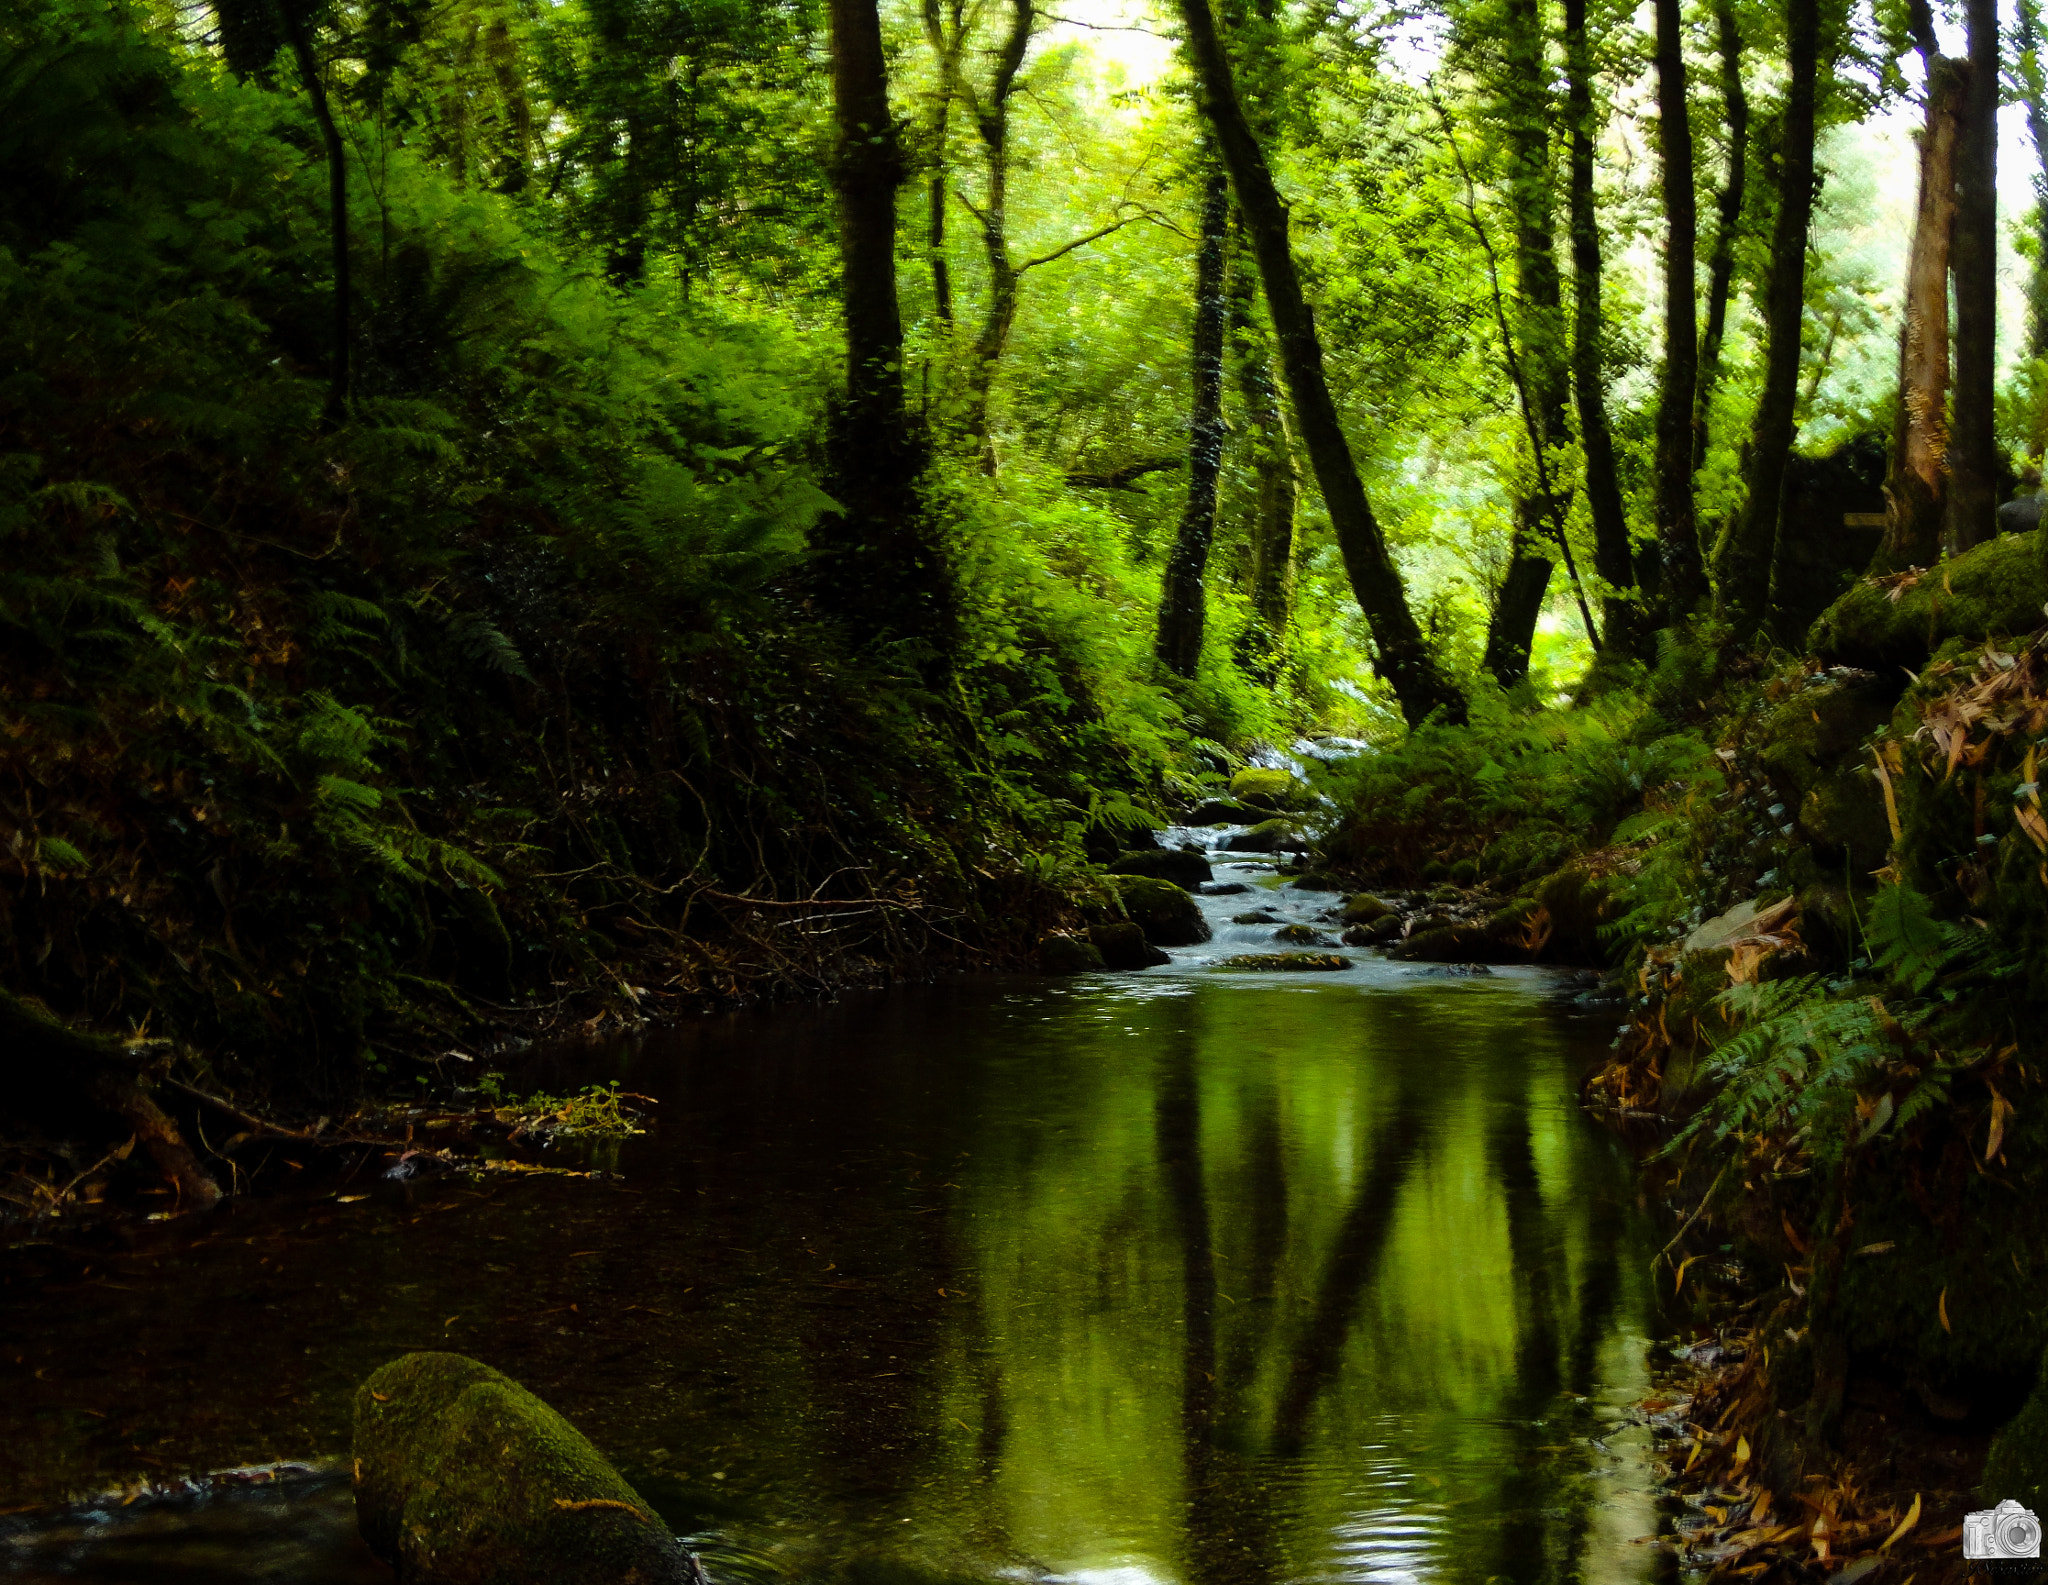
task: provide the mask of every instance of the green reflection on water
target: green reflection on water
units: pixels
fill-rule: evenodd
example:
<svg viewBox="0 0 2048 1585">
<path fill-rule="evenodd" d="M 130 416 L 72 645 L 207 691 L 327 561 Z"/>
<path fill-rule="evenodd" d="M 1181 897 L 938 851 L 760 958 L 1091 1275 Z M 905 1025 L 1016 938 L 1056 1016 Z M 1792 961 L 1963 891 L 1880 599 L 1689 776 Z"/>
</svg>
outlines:
<svg viewBox="0 0 2048 1585">
<path fill-rule="evenodd" d="M 1523 982 L 1402 980 L 1389 971 L 1375 984 L 1280 985 L 1151 976 L 957 985 L 692 1027 L 615 1058 L 630 1087 L 661 1097 L 660 1125 L 619 1154 L 626 1181 L 392 1188 L 341 1213 L 249 1207 L 175 1253 L 131 1260 L 111 1291 L 9 1279 L 0 1311 L 9 1338 L 30 1337 L 47 1373 L 0 1411 L 0 1446 L 25 1492 L 133 1472 L 138 1449 L 174 1469 L 345 1449 L 349 1385 L 409 1347 L 460 1347 L 527 1381 L 593 1436 L 677 1524 L 709 1532 L 714 1574 L 891 1585 L 1046 1568 L 1107 1585 L 1297 1580 L 1641 1580 L 1653 1574 L 1646 1467 L 1615 1411 L 1643 1389 L 1649 1247 L 1627 1159 L 1574 1105 L 1581 1052 Z M 558 1062 L 529 1076 L 552 1090 L 592 1075 Z"/>
</svg>

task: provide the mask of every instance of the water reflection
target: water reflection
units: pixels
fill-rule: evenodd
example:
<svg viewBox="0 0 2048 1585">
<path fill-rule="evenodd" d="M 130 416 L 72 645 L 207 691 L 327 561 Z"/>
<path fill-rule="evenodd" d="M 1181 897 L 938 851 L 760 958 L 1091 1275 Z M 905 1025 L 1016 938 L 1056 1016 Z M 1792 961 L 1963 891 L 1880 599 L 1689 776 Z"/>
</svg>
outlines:
<svg viewBox="0 0 2048 1585">
<path fill-rule="evenodd" d="M 631 1087 L 661 1097 L 660 1128 L 621 1153 L 622 1185 L 566 1181 L 386 1189 L 360 1206 L 241 1207 L 163 1249 L 108 1254 L 96 1280 L 12 1256 L 0 1309 L 0 1344 L 42 1373 L 0 1412 L 0 1468 L 24 1501 L 129 1472 L 342 1450 L 352 1381 L 405 1347 L 461 1347 L 513 1373 L 564 1407 L 681 1527 L 709 1534 L 715 1573 L 870 1585 L 1051 1574 L 1090 1585 L 1259 1585 L 1270 1580 L 1627 1581 L 1652 1575 L 1647 1476 L 1614 1411 L 1642 1385 L 1648 1249 L 1626 1160 L 1571 1104 L 1578 1052 L 1526 981 L 1404 981 L 1388 971 L 1368 983 L 1310 986 L 1147 977 L 953 986 L 700 1026 L 612 1058 Z M 18 1548 L 0 1571 L 44 1578 Z"/>
</svg>

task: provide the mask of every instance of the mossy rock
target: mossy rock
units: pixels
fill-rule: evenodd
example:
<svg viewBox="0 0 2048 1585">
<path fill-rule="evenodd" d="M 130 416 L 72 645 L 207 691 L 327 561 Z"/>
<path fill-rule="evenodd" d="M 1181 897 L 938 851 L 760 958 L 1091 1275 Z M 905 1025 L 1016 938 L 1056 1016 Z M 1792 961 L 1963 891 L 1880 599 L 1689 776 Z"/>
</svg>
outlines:
<svg viewBox="0 0 2048 1585">
<path fill-rule="evenodd" d="M 1399 916 L 1391 913 L 1371 924 L 1347 928 L 1340 937 L 1343 945 L 1353 947 L 1381 946 L 1400 940 L 1402 933 L 1402 921 Z"/>
<path fill-rule="evenodd" d="M 1389 905 L 1372 894 L 1358 893 L 1348 898 L 1344 905 L 1342 917 L 1346 925 L 1369 925 L 1395 912 Z"/>
<path fill-rule="evenodd" d="M 458 1354 L 415 1352 L 379 1369 L 356 1391 L 354 1409 L 355 1496 L 359 1527 L 367 1545 L 410 1585 L 680 1585 L 700 1577 L 688 1555 L 646 1503 L 579 1432 L 545 1403 L 492 1368 Z"/>
<path fill-rule="evenodd" d="M 1316 893 L 1335 893 L 1342 890 L 1342 885 L 1322 871 L 1313 871 L 1301 875 L 1288 883 L 1288 890 Z"/>
<path fill-rule="evenodd" d="M 1547 912 L 1551 930 L 1538 958 L 1542 961 L 1608 967 L 1614 956 L 1614 948 L 1600 937 L 1601 928 L 1619 918 L 1624 911 L 1617 886 L 1610 880 L 1576 867 L 1568 867 L 1545 878 L 1534 888 L 1533 897 Z"/>
<path fill-rule="evenodd" d="M 1272 809 L 1252 806 L 1232 800 L 1212 800 L 1203 801 L 1187 814 L 1183 823 L 1189 826 L 1198 827 L 1221 824 L 1236 825 L 1250 825 L 1271 817 Z"/>
<path fill-rule="evenodd" d="M 1051 974 L 1069 974 L 1102 971 L 1108 967 L 1104 955 L 1092 941 L 1069 935 L 1057 934 L 1040 939 L 1037 951 L 1041 971 Z"/>
<path fill-rule="evenodd" d="M 1229 798 L 1240 803 L 1256 805 L 1269 810 L 1291 810 L 1301 808 L 1307 800 L 1306 791 L 1292 774 L 1284 770 L 1248 766 L 1234 774 L 1229 785 Z"/>
<path fill-rule="evenodd" d="M 1801 686 L 1790 690 L 1763 714 L 1753 735 L 1759 759 L 1788 804 L 1795 804 L 1820 781 L 1845 766 L 1868 766 L 1867 740 L 1890 720 L 1898 690 L 1898 673 L 1888 677 L 1845 667 L 1826 676 L 1820 686 Z"/>
<path fill-rule="evenodd" d="M 1241 954 L 1222 960 L 1218 967 L 1229 969 L 1292 972 L 1327 972 L 1344 970 L 1353 966 L 1351 960 L 1335 954 L 1298 951 L 1283 953 Z"/>
<path fill-rule="evenodd" d="M 2012 1499 L 2038 1513 L 2048 1508 L 2048 1359 L 2044 1359 L 2042 1376 L 2016 1416 L 2005 1425 L 1990 1444 L 1979 1488 L 1980 1498 L 1987 1507 Z"/>
<path fill-rule="evenodd" d="M 1124 853 L 1108 867 L 1112 874 L 1142 876 L 1168 881 L 1191 892 L 1213 879 L 1213 871 L 1207 859 L 1202 854 L 1179 849 L 1157 849 Z"/>
<path fill-rule="evenodd" d="M 1237 852 L 1271 853 L 1282 851 L 1303 851 L 1306 846 L 1292 821 L 1277 818 L 1265 821 L 1231 837 L 1225 844 L 1227 850 Z"/>
<path fill-rule="evenodd" d="M 2048 571 L 2042 560 L 2043 535 L 2038 532 L 1995 538 L 1930 569 L 1892 600 L 1893 590 L 1862 580 L 1820 615 L 1808 634 L 1807 647 L 1822 658 L 1892 675 L 1899 666 L 1916 668 L 1950 638 L 1977 639 L 2032 632 L 2043 624 L 2043 602 L 2048 599 Z"/>
<path fill-rule="evenodd" d="M 1210 940 L 1211 931 L 1193 897 L 1179 886 L 1149 876 L 1113 873 L 1110 878 L 1130 920 L 1140 926 L 1146 940 L 1158 947 L 1193 945 Z"/>
<path fill-rule="evenodd" d="M 1292 945 L 1305 946 L 1326 946 L 1332 944 L 1327 937 L 1310 925 L 1296 923 L 1284 925 L 1274 932 L 1274 940 Z"/>
<path fill-rule="evenodd" d="M 1088 939 L 1108 969 L 1123 971 L 1132 971 L 1169 963 L 1170 956 L 1148 942 L 1140 926 L 1131 921 L 1118 921 L 1091 927 Z"/>
<path fill-rule="evenodd" d="M 1796 811 L 1797 830 L 1815 852 L 1816 860 L 1833 869 L 1841 868 L 1856 876 L 1864 876 L 1884 865 L 1891 846 L 1889 823 L 1884 807 L 1881 786 L 1868 766 L 1841 767 L 1808 787 Z"/>
<path fill-rule="evenodd" d="M 1268 909 L 1259 909 L 1231 916 L 1230 922 L 1234 925 L 1244 926 L 1270 924 L 1278 924 L 1282 922 L 1279 916 Z"/>
<path fill-rule="evenodd" d="M 1530 954 L 1516 941 L 1496 935 L 1485 924 L 1454 925 L 1416 931 L 1389 949 L 1388 956 L 1394 960 L 1436 963 L 1504 964 L 1528 961 Z"/>
</svg>

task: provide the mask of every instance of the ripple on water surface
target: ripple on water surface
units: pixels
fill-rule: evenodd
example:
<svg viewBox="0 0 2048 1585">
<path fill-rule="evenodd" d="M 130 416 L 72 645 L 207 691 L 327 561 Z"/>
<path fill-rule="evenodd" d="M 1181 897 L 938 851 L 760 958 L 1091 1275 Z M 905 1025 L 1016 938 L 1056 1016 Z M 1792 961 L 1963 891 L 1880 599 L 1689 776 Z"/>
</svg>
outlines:
<svg viewBox="0 0 2048 1585">
<path fill-rule="evenodd" d="M 141 1476 L 345 1453 L 352 1385 L 399 1351 L 455 1347 L 507 1370 L 569 1414 L 681 1531 L 702 1536 L 715 1578 L 887 1585 L 1057 1576 L 1092 1585 L 1245 1585 L 1272 1580 L 1639 1580 L 1653 1575 L 1645 1467 L 1601 1410 L 1642 1383 L 1649 1252 L 1627 1160 L 1572 1100 L 1587 1050 L 1524 976 L 1428 981 L 1363 953 L 1344 974 L 1293 977 L 1210 973 L 1218 942 L 1141 975 L 965 982 L 710 1021 L 626 1048 L 538 1059 L 523 1082 L 553 1090 L 607 1073 L 660 1100 L 658 1126 L 608 1159 L 620 1178 L 390 1184 L 348 1204 L 333 1196 L 230 1207 L 83 1254 L 18 1249 L 0 1261 L 0 1351 L 18 1367 L 0 1409 L 0 1507 L 41 1503 Z M 0 1573 L 23 1578 L 342 1581 L 362 1576 L 341 1486 L 311 1492 L 21 1521 L 0 1543 Z M 1334 897 L 1263 888 L 1259 900 L 1307 922 Z"/>
</svg>

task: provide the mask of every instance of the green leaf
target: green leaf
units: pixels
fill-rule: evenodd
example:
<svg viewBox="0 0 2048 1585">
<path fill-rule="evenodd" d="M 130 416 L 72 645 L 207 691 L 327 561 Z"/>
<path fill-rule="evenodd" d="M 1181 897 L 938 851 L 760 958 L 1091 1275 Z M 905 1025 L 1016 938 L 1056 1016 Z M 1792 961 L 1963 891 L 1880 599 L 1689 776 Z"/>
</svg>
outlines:
<svg viewBox="0 0 2048 1585">
<path fill-rule="evenodd" d="M 1897 885 L 1882 887 L 1870 908 L 1865 928 L 1873 962 L 1909 995 L 1923 992 L 1943 966 L 1954 941 L 1954 929 L 1933 918 L 1927 898 L 1909 886 Z"/>
</svg>

